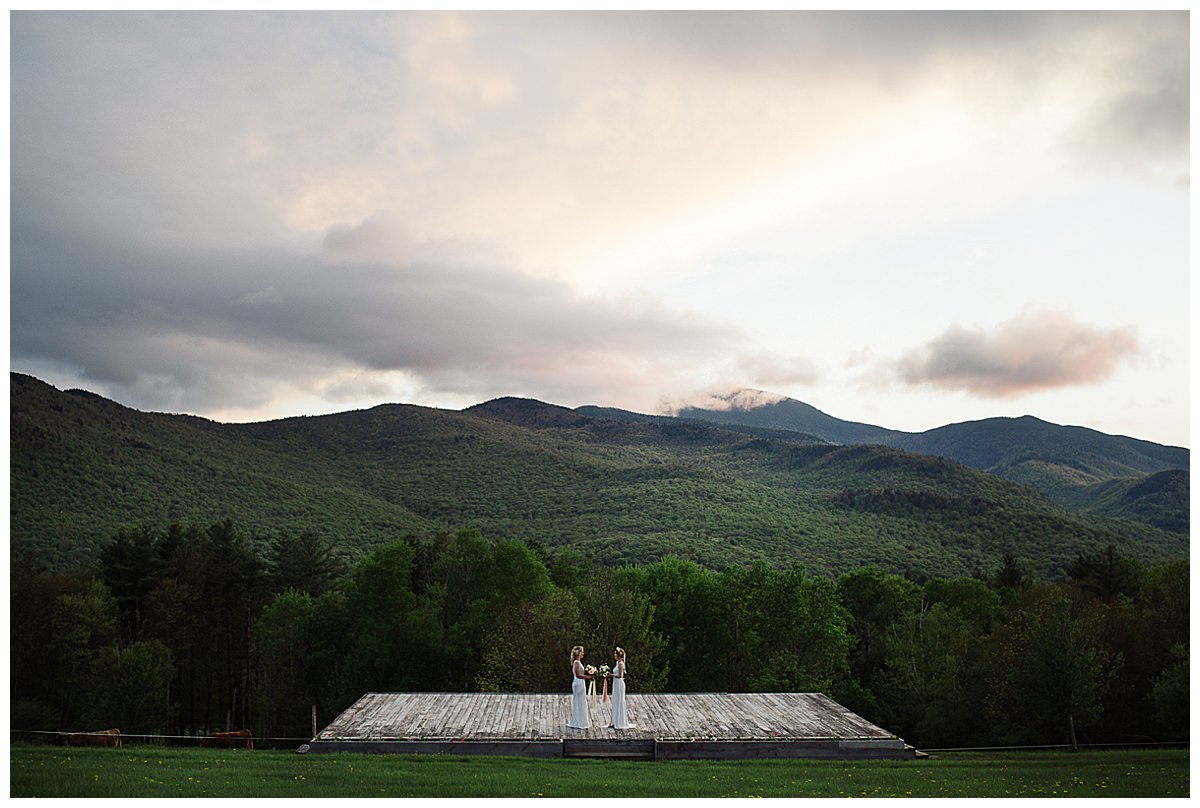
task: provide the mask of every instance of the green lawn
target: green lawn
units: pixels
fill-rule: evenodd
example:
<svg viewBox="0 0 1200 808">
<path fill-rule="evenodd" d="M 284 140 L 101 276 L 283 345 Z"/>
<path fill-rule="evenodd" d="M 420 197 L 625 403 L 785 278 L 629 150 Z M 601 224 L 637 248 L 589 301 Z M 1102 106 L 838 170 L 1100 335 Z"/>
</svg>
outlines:
<svg viewBox="0 0 1200 808">
<path fill-rule="evenodd" d="M 120 749 L 84 749 L 14 743 L 10 751 L 11 797 L 542 797 L 836 797 L 840 796 L 1095 797 L 1185 797 L 1189 795 L 1189 750 L 1164 750 L 942 754 L 928 759 L 908 761 L 682 761 L 660 762 L 395 755 L 332 754 L 130 746 Z"/>
</svg>

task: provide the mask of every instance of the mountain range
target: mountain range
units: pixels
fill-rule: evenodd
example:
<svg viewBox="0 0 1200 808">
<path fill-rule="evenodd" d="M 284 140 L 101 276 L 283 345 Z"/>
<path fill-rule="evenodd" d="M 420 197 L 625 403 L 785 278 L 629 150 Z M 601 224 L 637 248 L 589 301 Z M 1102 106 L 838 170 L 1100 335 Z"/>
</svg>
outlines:
<svg viewBox="0 0 1200 808">
<path fill-rule="evenodd" d="M 533 540 L 553 555 L 569 551 L 581 559 L 610 564 L 639 563 L 673 553 L 715 568 L 761 559 L 775 564 L 798 562 L 817 572 L 834 575 L 869 564 L 918 575 L 955 575 L 993 571 L 1007 553 L 1037 574 L 1054 576 L 1078 556 L 1110 546 L 1148 563 L 1188 553 L 1187 451 L 1024 419 L 957 425 L 913 436 L 865 426 L 857 432 L 797 401 L 750 409 L 719 425 L 713 412 L 689 411 L 671 418 L 598 407 L 567 408 L 527 399 L 503 398 L 458 411 L 395 403 L 331 415 L 287 418 L 251 424 L 224 424 L 193 416 L 139 412 L 89 392 L 57 389 L 28 375 L 10 373 L 10 548 L 13 559 L 54 570 L 89 564 L 116 530 L 179 523 L 204 524 L 230 519 L 256 541 L 266 542 L 281 532 L 315 531 L 350 558 L 397 538 L 477 527 L 487 536 Z M 986 470 L 946 456 L 915 451 L 899 442 L 924 437 L 952 446 L 957 433 L 961 455 L 993 464 Z M 1037 465 L 1063 489 L 1053 499 L 1003 472 L 1028 473 Z M 788 409 L 808 415 L 806 423 L 782 418 Z"/>
<path fill-rule="evenodd" d="M 1188 531 L 1190 450 L 1127 437 L 1111 435 L 1083 427 L 1056 425 L 1031 416 L 987 419 L 951 424 L 915 434 L 839 419 L 803 402 L 758 391 L 741 391 L 726 396 L 721 408 L 682 408 L 675 417 L 717 424 L 730 428 L 770 430 L 776 438 L 817 439 L 839 444 L 876 444 L 951 460 L 1031 486 L 1053 500 L 1083 511 L 1137 519 L 1171 530 Z M 585 407 L 579 410 L 604 417 L 646 417 L 609 408 Z M 748 407 L 740 402 L 769 401 Z"/>
</svg>

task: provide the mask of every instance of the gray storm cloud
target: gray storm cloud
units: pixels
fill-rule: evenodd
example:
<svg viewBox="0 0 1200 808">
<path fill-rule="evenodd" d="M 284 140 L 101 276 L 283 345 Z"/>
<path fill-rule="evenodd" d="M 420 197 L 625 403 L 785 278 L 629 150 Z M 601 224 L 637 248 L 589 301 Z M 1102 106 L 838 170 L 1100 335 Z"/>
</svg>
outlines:
<svg viewBox="0 0 1200 808">
<path fill-rule="evenodd" d="M 989 331 L 953 326 L 921 348 L 909 352 L 894 363 L 892 369 L 899 379 L 910 385 L 926 385 L 949 390 L 958 390 L 985 397 L 1009 398 L 1048 389 L 1095 384 L 1108 378 L 1120 363 L 1139 355 L 1137 333 L 1130 327 L 1103 328 L 1081 323 L 1060 312 L 1025 313 Z"/>
<path fill-rule="evenodd" d="M 429 391 L 496 395 L 521 391 L 604 402 L 620 391 L 645 387 L 648 398 L 680 374 L 693 373 L 743 338 L 729 325 L 673 311 L 658 303 L 583 296 L 559 281 L 534 278 L 504 267 L 466 267 L 434 261 L 435 247 L 413 246 L 425 262 L 396 266 L 351 259 L 324 260 L 279 253 L 177 255 L 125 250 L 96 240 L 46 245 L 18 227 L 13 234 L 14 255 L 25 269 L 13 279 L 13 295 L 24 303 L 12 310 L 13 355 L 73 366 L 84 379 L 148 407 L 200 410 L 223 406 L 251 407 L 268 400 L 272 386 L 286 382 L 339 401 L 355 391 L 379 397 L 387 387 L 370 380 L 370 372 L 403 371 Z M 395 244 L 402 239 L 375 228 L 371 239 Z M 335 382 L 326 381 L 335 367 L 347 369 Z"/>
<path fill-rule="evenodd" d="M 816 363 L 790 349 L 765 351 L 718 307 L 698 315 L 670 298 L 582 290 L 636 288 L 638 273 L 685 264 L 689 249 L 717 248 L 777 215 L 853 185 L 841 172 L 878 148 L 887 163 L 894 138 L 869 139 L 880 103 L 901 120 L 911 99 L 945 96 L 1000 141 L 1011 120 L 1016 143 L 1054 122 L 1053 145 L 1110 166 L 1186 158 L 1189 103 L 1187 13 L 948 14 L 932 13 L 537 13 L 399 14 L 14 12 L 11 19 L 10 358 L 15 369 L 59 368 L 136 406 L 200 411 L 265 404 L 286 386 L 335 400 L 383 396 L 396 372 L 421 390 L 469 395 L 524 394 L 565 402 L 630 404 L 718 383 L 789 388 L 817 383 Z M 997 394 L 1099 378 L 1137 349 L 1133 334 L 1043 323 L 1035 333 L 950 331 L 901 362 L 905 379 Z M 736 186 L 782 177 L 787 191 L 744 200 Z M 1057 354 L 1033 351 L 1037 333 L 1059 346 Z M 623 257 L 644 261 L 649 269 L 621 266 Z M 627 287 L 600 275 L 630 277 Z"/>
</svg>

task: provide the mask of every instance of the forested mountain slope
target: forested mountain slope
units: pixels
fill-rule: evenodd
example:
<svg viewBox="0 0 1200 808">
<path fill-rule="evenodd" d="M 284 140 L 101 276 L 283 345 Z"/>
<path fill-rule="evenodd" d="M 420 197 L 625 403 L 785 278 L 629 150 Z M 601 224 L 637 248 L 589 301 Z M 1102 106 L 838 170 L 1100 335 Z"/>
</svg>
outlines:
<svg viewBox="0 0 1200 808">
<path fill-rule="evenodd" d="M 1184 534 L 1189 530 L 1189 501 L 1177 495 L 1182 481 L 1185 490 L 1190 464 L 1190 450 L 1074 426 L 1060 426 L 1029 416 L 1017 418 L 991 418 L 943 426 L 920 433 L 902 432 L 839 420 L 799 401 L 784 399 L 775 403 L 745 408 L 733 406 L 722 410 L 688 409 L 680 411 L 679 417 L 716 423 L 733 428 L 768 428 L 801 432 L 834 442 L 846 444 L 874 443 L 945 458 L 1031 486 L 1054 501 L 1086 512 L 1125 516 Z M 1173 484 L 1150 483 L 1150 489 L 1137 489 L 1149 476 L 1168 471 L 1180 473 L 1168 475 Z M 1148 501 L 1143 496 L 1152 491 L 1153 497 Z"/>
<path fill-rule="evenodd" d="M 1187 555 L 1187 537 L 1122 519 L 1082 515 L 1048 501 L 1031 489 L 951 461 L 880 446 L 846 446 L 771 439 L 680 420 L 613 420 L 528 400 L 502 399 L 458 412 L 404 405 L 251 424 L 222 424 L 194 417 L 137 412 L 89 393 L 60 391 L 27 375 L 11 374 L 11 553 L 54 568 L 89 563 L 117 528 L 174 522 L 207 524 L 226 517 L 263 542 L 281 531 L 315 530 L 353 558 L 389 540 L 476 527 L 489 537 L 535 540 L 552 550 L 568 547 L 602 563 L 642 562 L 675 553 L 715 568 L 762 558 L 773 563 L 802 562 L 818 573 L 839 573 L 873 563 L 896 571 L 949 575 L 994 569 L 1009 551 L 1040 574 L 1054 574 L 1077 556 L 1112 544 L 1128 555 L 1150 561 Z"/>
<path fill-rule="evenodd" d="M 1183 448 L 1166 446 L 1128 437 L 1109 435 L 1085 427 L 1056 425 L 1030 416 L 1017 418 L 994 418 L 949 425 L 921 433 L 890 437 L 887 443 L 907 450 L 947 457 L 977 468 L 999 471 L 1033 460 L 1076 468 L 1081 479 L 1091 483 L 1120 478 L 1129 478 L 1171 469 L 1186 469 L 1189 464 L 1189 451 Z"/>
</svg>

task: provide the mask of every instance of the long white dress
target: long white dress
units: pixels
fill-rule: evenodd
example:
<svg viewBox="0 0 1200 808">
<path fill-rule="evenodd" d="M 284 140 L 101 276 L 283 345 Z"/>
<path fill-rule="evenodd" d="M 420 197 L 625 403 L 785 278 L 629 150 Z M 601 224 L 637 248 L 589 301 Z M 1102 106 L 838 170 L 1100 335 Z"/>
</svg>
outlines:
<svg viewBox="0 0 1200 808">
<path fill-rule="evenodd" d="M 628 721 L 626 713 L 626 688 L 624 679 L 625 673 L 625 664 L 623 660 L 617 662 L 613 670 L 612 689 L 612 726 L 616 729 L 625 729 L 632 728 L 636 725 Z"/>
<path fill-rule="evenodd" d="M 571 715 L 566 724 L 569 728 L 586 729 L 590 727 L 586 688 L 586 680 L 580 677 L 582 670 L 582 664 L 577 660 L 572 663 L 572 700 Z"/>
</svg>

